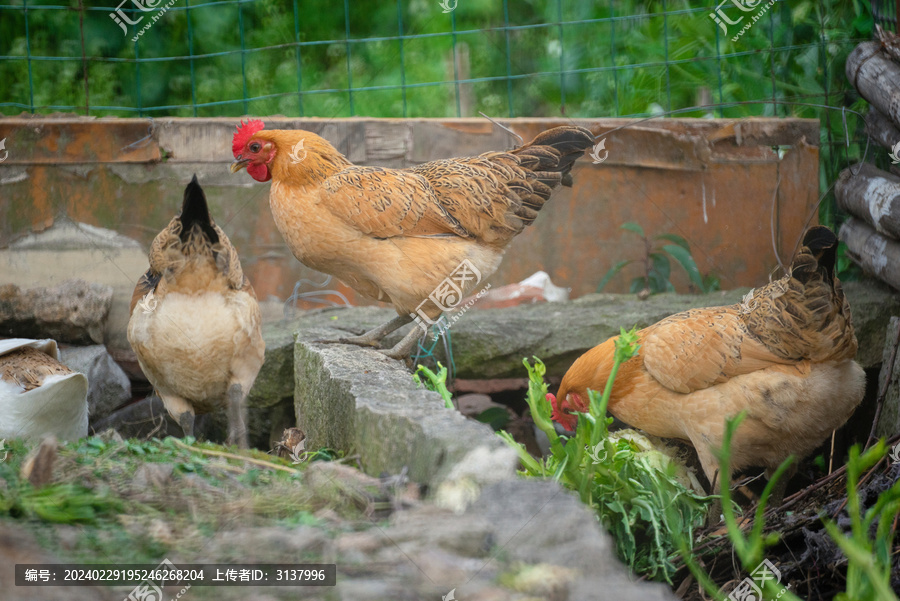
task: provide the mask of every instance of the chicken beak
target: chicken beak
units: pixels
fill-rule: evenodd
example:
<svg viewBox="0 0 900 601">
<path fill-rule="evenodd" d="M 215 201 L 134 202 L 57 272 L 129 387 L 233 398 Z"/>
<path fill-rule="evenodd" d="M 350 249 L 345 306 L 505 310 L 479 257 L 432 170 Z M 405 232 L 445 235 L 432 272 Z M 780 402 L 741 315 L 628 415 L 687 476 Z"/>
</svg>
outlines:
<svg viewBox="0 0 900 601">
<path fill-rule="evenodd" d="M 230 172 L 233 174 L 247 167 L 247 165 L 250 161 L 250 159 L 242 159 L 240 155 L 236 159 L 230 166 Z"/>
</svg>

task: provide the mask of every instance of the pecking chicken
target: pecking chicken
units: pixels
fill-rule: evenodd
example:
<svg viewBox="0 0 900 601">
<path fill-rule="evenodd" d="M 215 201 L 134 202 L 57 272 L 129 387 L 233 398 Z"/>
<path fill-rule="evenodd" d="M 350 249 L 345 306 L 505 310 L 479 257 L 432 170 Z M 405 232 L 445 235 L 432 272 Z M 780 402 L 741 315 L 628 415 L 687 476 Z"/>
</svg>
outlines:
<svg viewBox="0 0 900 601">
<path fill-rule="evenodd" d="M 365 334 L 336 341 L 374 347 L 386 335 L 415 319 L 424 328 L 458 303 L 475 285 L 495 271 L 511 239 L 532 222 L 557 185 L 571 186 L 571 166 L 593 142 L 593 135 L 584 128 L 572 126 L 557 127 L 541 133 L 530 143 L 509 152 L 491 152 L 473 157 L 440 160 L 405 169 L 354 166 L 329 143 L 312 132 L 297 130 L 265 130 L 262 121 L 252 120 L 240 126 L 233 137 L 233 173 L 243 168 L 257 181 L 271 181 L 270 205 L 277 227 L 298 260 L 316 270 L 336 276 L 366 298 L 392 303 L 399 317 Z M 386 354 L 397 359 L 408 356 L 421 332 L 416 327 Z"/>
<path fill-rule="evenodd" d="M 261 334 L 260 311 L 253 288 L 242 271 L 237 252 L 225 234 L 213 221 L 202 189 L 195 176 L 185 190 L 182 211 L 154 238 L 149 255 L 150 268 L 139 281 L 133 293 L 127 336 L 144 373 L 159 395 L 170 415 L 180 424 L 186 435 L 192 435 L 195 414 L 203 414 L 227 407 L 229 428 L 228 443 L 248 447 L 244 401 L 263 363 L 265 345 Z"/>
<path fill-rule="evenodd" d="M 608 408 L 620 420 L 658 437 L 685 439 L 695 447 L 706 476 L 716 490 L 717 454 L 723 439 L 725 420 L 747 409 L 747 415 L 735 433 L 732 443 L 731 468 L 736 471 L 750 466 L 765 467 L 769 474 L 790 455 L 802 457 L 813 451 L 833 431 L 846 422 L 864 395 L 865 377 L 862 368 L 854 361 L 857 345 L 848 304 L 834 270 L 838 240 L 828 228 L 817 226 L 807 231 L 801 249 L 787 276 L 747 294 L 741 303 L 729 306 L 689 310 L 669 317 L 639 332 L 639 354 L 622 364 L 615 378 Z M 603 391 L 613 362 L 615 337 L 583 354 L 565 374 L 556 397 L 547 395 L 553 406 L 553 419 L 573 431 L 577 419 L 570 411 L 587 412 L 587 390 Z"/>
</svg>

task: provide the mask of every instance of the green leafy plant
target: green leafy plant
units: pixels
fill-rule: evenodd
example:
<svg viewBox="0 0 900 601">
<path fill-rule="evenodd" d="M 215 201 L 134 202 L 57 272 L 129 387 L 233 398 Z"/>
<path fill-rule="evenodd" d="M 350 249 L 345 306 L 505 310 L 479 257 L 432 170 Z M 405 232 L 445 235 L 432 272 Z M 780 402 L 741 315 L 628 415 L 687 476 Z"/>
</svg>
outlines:
<svg viewBox="0 0 900 601">
<path fill-rule="evenodd" d="M 884 440 L 877 444 L 860 455 L 858 447 L 851 448 L 847 469 L 847 507 L 851 523 L 850 536 L 843 533 L 839 526 L 831 520 L 825 521 L 826 531 L 848 558 L 847 591 L 834 597 L 838 601 L 872 600 L 894 601 L 898 599 L 891 586 L 892 553 L 894 534 L 893 525 L 900 511 L 900 480 L 887 490 L 880 494 L 874 505 L 863 513 L 857 488 L 861 473 L 875 465 L 884 455 L 886 451 Z M 874 527 L 875 538 L 869 537 Z"/>
<path fill-rule="evenodd" d="M 418 385 L 439 393 L 443 399 L 446 409 L 456 409 L 451 394 L 446 385 L 448 370 L 439 361 L 436 366 L 440 369 L 437 374 L 424 365 L 417 365 L 417 372 L 412 376 Z M 488 425 L 495 430 L 505 427 L 511 419 L 510 413 L 507 409 L 500 407 L 491 407 L 474 416 L 476 420 Z"/>
<path fill-rule="evenodd" d="M 506 426 L 511 420 L 510 414 L 507 409 L 500 407 L 491 407 L 478 414 L 475 418 L 477 421 L 488 424 L 493 430 L 499 430 Z"/>
<path fill-rule="evenodd" d="M 601 523 L 612 533 L 619 557 L 636 572 L 651 578 L 669 580 L 674 570 L 673 560 L 676 556 L 677 540 L 672 533 L 687 532 L 691 538 L 693 529 L 703 523 L 708 497 L 699 495 L 684 485 L 677 476 L 675 465 L 660 452 L 644 450 L 631 439 L 610 434 L 608 427 L 613 418 L 606 418 L 606 409 L 619 365 L 633 356 L 638 348 L 635 328 L 628 332 L 622 330 L 617 341 L 612 371 L 602 395 L 589 390 L 589 412 L 576 414 L 578 421 L 574 437 L 558 436 L 553 425 L 551 404 L 546 400 L 545 365 L 536 357 L 533 367 L 527 360 L 523 361 L 529 374 L 528 404 L 535 423 L 550 439 L 550 454 L 544 459 L 535 459 L 505 431 L 498 433 L 518 454 L 524 469 L 522 473 L 529 477 L 550 477 L 579 494 L 581 500 L 595 510 Z"/>
<path fill-rule="evenodd" d="M 670 258 L 675 260 L 684 270 L 688 276 L 693 290 L 704 293 L 719 290 L 719 279 L 712 275 L 702 275 L 691 253 L 689 243 L 682 237 L 676 234 L 664 233 L 651 238 L 646 235 L 642 227 L 634 222 L 627 222 L 620 227 L 639 236 L 644 244 L 644 256 L 637 260 L 622 260 L 609 269 L 598 285 L 597 289 L 599 293 L 623 268 L 632 263 L 639 262 L 643 265 L 644 274 L 633 279 L 630 286 L 630 293 L 639 293 L 645 290 L 650 294 L 676 291 L 670 281 L 671 271 Z"/>
<path fill-rule="evenodd" d="M 413 374 L 413 378 L 419 386 L 423 386 L 428 389 L 439 393 L 443 399 L 446 408 L 451 409 L 455 408 L 452 398 L 452 394 L 447 388 L 446 383 L 448 372 L 447 368 L 438 361 L 437 366 L 439 370 L 436 375 L 430 368 L 423 365 L 417 365 L 417 372 Z M 424 380 L 420 377 L 424 375 Z"/>
</svg>

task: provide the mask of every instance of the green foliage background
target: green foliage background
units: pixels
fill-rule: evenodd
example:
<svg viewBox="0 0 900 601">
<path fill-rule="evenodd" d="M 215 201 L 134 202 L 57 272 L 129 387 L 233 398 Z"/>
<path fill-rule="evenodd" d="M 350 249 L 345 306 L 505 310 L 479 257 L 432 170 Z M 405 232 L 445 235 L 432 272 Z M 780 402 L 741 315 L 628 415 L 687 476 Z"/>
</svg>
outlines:
<svg viewBox="0 0 900 601">
<path fill-rule="evenodd" d="M 0 99 L 7 108 L 84 110 L 82 36 L 88 68 L 91 114 L 130 116 L 134 113 L 189 116 L 200 115 L 282 114 L 333 117 L 457 116 L 456 83 L 462 65 L 453 61 L 453 46 L 468 46 L 471 83 L 460 85 L 473 100 L 469 117 L 479 110 L 498 116 L 554 116 L 589 117 L 631 115 L 696 106 L 708 90 L 711 103 L 776 98 L 839 105 L 847 86 L 842 62 L 857 40 L 872 35 L 868 4 L 860 1 L 779 0 L 747 33 L 733 43 L 709 17 L 711 7 L 695 1 L 648 2 L 631 0 L 615 2 L 459 0 L 455 11 L 444 14 L 438 0 L 372 3 L 313 0 L 257 0 L 210 2 L 179 0 L 134 44 L 130 39 L 156 12 L 131 11 L 130 18 L 145 17 L 126 37 L 109 16 L 116 1 L 79 3 L 54 0 L 4 0 L 0 5 L 0 70 L 5 80 Z M 721 116 L 775 114 L 774 108 L 757 105 L 722 109 Z M 777 112 L 813 116 L 813 109 L 786 108 Z M 746 16 L 729 3 L 723 10 L 732 18 Z M 352 108 L 347 88 L 388 88 L 353 92 Z M 135 8 L 129 0 L 121 8 Z"/>
</svg>

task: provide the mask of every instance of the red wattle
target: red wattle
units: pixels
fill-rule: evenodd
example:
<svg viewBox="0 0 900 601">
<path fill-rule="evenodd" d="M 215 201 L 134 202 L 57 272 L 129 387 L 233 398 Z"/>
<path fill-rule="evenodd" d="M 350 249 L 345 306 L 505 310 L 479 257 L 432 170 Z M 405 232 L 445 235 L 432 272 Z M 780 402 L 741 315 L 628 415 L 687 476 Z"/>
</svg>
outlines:
<svg viewBox="0 0 900 601">
<path fill-rule="evenodd" d="M 272 177 L 267 165 L 263 164 L 248 164 L 246 170 L 255 180 L 262 182 L 269 181 Z"/>
</svg>

